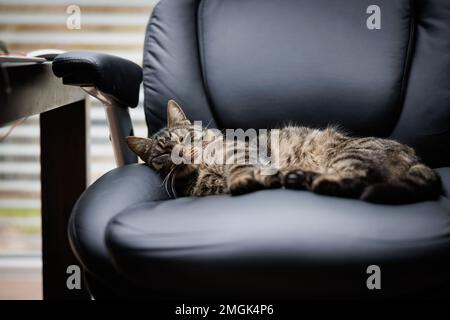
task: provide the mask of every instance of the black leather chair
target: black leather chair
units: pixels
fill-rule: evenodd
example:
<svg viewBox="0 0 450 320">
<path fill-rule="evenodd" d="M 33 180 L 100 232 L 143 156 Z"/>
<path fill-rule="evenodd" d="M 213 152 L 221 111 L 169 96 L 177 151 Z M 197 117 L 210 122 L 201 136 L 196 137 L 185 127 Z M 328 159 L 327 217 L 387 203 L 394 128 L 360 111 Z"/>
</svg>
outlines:
<svg viewBox="0 0 450 320">
<path fill-rule="evenodd" d="M 69 85 L 79 85 L 106 103 L 119 168 L 106 174 L 85 191 L 73 210 L 69 233 L 73 249 L 84 268 L 93 297 L 200 298 L 229 297 L 257 298 L 447 296 L 450 285 L 450 201 L 445 192 L 450 188 L 450 1 L 443 0 L 162 0 L 155 9 L 147 29 L 142 72 L 145 96 L 145 111 L 150 135 L 164 125 L 166 102 L 173 98 L 181 103 L 190 118 L 218 128 L 269 128 L 291 121 L 304 125 L 320 127 L 337 123 L 355 135 L 389 137 L 414 146 L 423 159 L 441 174 L 444 186 L 443 194 L 439 201 L 399 206 L 375 205 L 359 201 L 314 195 L 309 192 L 281 190 L 262 191 L 238 197 L 223 196 L 170 199 L 162 187 L 161 178 L 146 166 L 139 164 L 123 143 L 123 137 L 133 132 L 126 107 L 136 107 L 141 76 L 141 67 L 117 57 L 89 52 L 69 52 L 57 57 L 53 64 L 54 73 Z M 381 290 L 368 290 L 366 269 L 372 264 L 381 268 Z M 371 4 L 380 8 L 379 28 L 371 28 Z"/>
</svg>

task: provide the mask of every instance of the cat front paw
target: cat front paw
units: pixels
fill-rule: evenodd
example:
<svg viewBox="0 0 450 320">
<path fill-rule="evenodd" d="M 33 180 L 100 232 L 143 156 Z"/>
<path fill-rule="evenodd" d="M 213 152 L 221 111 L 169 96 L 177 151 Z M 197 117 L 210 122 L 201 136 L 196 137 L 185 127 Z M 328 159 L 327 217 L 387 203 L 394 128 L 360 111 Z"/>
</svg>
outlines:
<svg viewBox="0 0 450 320">
<path fill-rule="evenodd" d="M 229 188 L 229 190 L 230 194 L 234 196 L 241 195 L 264 189 L 265 189 L 264 185 L 262 184 L 258 181 L 251 175 L 244 175 L 236 177 L 231 181 Z"/>
<path fill-rule="evenodd" d="M 302 190 L 306 190 L 310 189 L 312 184 L 314 180 L 318 175 L 318 173 L 312 172 L 311 171 L 295 170 L 296 171 L 291 171 L 285 174 L 283 180 L 283 185 L 288 189 Z"/>
<path fill-rule="evenodd" d="M 315 193 L 323 195 L 337 196 L 341 196 L 342 191 L 343 187 L 339 178 L 338 178 L 331 176 L 321 175 L 323 176 L 318 176 L 313 182 L 311 185 L 311 190 Z"/>
<path fill-rule="evenodd" d="M 277 170 L 273 172 L 266 172 L 262 171 L 257 174 L 256 177 L 259 182 L 267 189 L 272 189 L 281 188 L 283 184 L 283 174 L 279 171 Z"/>
</svg>

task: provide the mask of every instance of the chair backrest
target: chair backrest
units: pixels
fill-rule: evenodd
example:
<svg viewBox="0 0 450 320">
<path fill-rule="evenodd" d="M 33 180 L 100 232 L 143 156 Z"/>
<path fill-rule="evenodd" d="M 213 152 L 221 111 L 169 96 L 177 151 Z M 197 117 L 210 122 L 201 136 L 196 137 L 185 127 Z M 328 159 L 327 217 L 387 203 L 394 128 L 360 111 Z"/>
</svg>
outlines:
<svg viewBox="0 0 450 320">
<path fill-rule="evenodd" d="M 337 123 L 355 135 L 391 137 L 415 147 L 424 160 L 435 166 L 450 165 L 450 0 L 162 0 L 155 9 L 149 24 L 145 41 L 144 66 L 145 110 L 150 133 L 157 130 L 165 124 L 165 107 L 168 99 L 176 99 L 182 104 L 189 117 L 220 128 L 271 128 L 289 122 L 318 127 Z"/>
</svg>

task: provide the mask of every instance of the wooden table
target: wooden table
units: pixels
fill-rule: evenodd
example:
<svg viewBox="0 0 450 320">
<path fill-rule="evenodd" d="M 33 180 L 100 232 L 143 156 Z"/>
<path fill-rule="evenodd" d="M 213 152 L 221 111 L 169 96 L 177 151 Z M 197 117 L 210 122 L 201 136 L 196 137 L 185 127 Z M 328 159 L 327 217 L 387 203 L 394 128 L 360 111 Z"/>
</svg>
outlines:
<svg viewBox="0 0 450 320">
<path fill-rule="evenodd" d="M 88 125 L 86 113 L 85 93 L 79 88 L 63 85 L 61 80 L 55 77 L 51 69 L 51 63 L 31 64 L 3 63 L 1 67 L 0 82 L 0 126 L 4 125 L 24 117 L 40 114 L 41 179 L 42 225 L 43 292 L 44 299 L 85 299 L 89 297 L 83 281 L 81 290 L 67 288 L 67 267 L 71 265 L 79 265 L 70 248 L 67 233 L 67 226 L 70 213 L 79 196 L 87 187 L 88 170 L 87 159 L 87 135 Z"/>
</svg>

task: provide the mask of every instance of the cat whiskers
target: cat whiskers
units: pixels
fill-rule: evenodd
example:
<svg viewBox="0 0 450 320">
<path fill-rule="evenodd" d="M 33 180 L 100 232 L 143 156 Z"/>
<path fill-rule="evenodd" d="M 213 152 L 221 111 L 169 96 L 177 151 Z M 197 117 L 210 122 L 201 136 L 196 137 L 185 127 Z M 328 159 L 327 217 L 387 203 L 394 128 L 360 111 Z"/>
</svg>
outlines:
<svg viewBox="0 0 450 320">
<path fill-rule="evenodd" d="M 169 190 L 170 188 L 173 193 L 173 186 L 169 186 L 169 178 L 171 183 L 172 181 L 173 183 L 173 174 L 177 167 L 175 165 L 169 172 L 163 180 L 161 186 L 165 186 L 164 187 L 168 195 L 171 196 L 175 197 L 175 194 L 171 194 L 171 193 Z"/>
<path fill-rule="evenodd" d="M 210 119 L 210 120 L 206 126 L 205 125 L 204 129 L 208 129 L 212 121 L 212 119 Z"/>
</svg>

